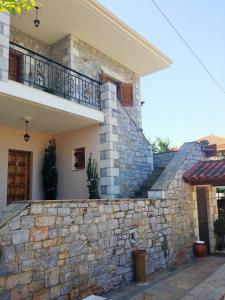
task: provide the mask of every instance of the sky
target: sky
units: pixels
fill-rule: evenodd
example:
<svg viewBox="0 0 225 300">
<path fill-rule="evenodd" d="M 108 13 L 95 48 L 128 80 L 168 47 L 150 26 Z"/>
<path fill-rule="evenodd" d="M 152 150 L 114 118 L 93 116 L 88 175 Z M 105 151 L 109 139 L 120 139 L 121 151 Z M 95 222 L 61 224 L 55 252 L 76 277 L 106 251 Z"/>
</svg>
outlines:
<svg viewBox="0 0 225 300">
<path fill-rule="evenodd" d="M 144 134 L 153 140 L 157 136 L 164 138 L 169 138 L 174 146 L 179 146 L 186 142 L 212 134 L 225 136 L 225 96 L 199 64 L 150 0 L 97 0 L 142 35 L 172 59 L 173 63 L 169 68 L 142 78 L 141 83 L 142 99 L 145 103 L 142 110 Z M 213 75 L 225 89 L 225 0 L 156 0 L 157 3 L 198 55 Z"/>
</svg>

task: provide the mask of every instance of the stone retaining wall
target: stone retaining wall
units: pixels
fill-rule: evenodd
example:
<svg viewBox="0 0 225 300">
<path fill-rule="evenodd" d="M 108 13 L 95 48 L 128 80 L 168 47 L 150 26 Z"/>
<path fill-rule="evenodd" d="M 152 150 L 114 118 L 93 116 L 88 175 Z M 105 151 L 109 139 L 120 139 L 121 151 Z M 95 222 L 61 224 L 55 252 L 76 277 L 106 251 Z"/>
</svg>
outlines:
<svg viewBox="0 0 225 300">
<path fill-rule="evenodd" d="M 0 241 L 3 251 L 0 267 L 0 292 L 2 299 L 81 299 L 90 294 L 100 294 L 114 288 L 120 287 L 131 282 L 133 278 L 132 261 L 132 249 L 146 249 L 147 253 L 146 264 L 146 270 L 147 274 L 166 267 L 190 256 L 193 242 L 195 237 L 192 222 L 193 217 L 189 211 L 186 218 L 179 218 L 179 225 L 176 220 L 180 214 L 179 207 L 181 201 L 140 199 L 131 199 L 127 200 L 81 200 L 29 202 L 30 205 L 0 228 Z M 179 242 L 179 253 L 175 251 Z M 185 242 L 184 246 L 180 242 L 181 238 Z"/>
<path fill-rule="evenodd" d="M 174 158 L 178 151 L 169 151 L 171 152 L 155 153 L 153 155 L 153 160 L 154 168 L 166 168 L 170 161 Z"/>
</svg>

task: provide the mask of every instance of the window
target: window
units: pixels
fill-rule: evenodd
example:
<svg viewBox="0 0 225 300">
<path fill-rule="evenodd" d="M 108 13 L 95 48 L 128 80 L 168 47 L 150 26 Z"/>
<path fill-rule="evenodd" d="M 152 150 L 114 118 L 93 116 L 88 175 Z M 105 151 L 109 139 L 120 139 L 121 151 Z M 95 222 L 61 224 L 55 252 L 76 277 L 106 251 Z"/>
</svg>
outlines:
<svg viewBox="0 0 225 300">
<path fill-rule="evenodd" d="M 78 148 L 74 150 L 74 170 L 80 170 L 85 168 L 85 149 L 83 146 L 82 148 Z"/>
<path fill-rule="evenodd" d="M 116 85 L 117 89 L 117 98 L 120 102 L 122 106 L 133 106 L 133 85 L 129 83 L 123 83 L 116 80 L 110 77 L 102 71 L 101 76 L 101 80 L 103 83 L 107 82 L 111 82 Z"/>
</svg>

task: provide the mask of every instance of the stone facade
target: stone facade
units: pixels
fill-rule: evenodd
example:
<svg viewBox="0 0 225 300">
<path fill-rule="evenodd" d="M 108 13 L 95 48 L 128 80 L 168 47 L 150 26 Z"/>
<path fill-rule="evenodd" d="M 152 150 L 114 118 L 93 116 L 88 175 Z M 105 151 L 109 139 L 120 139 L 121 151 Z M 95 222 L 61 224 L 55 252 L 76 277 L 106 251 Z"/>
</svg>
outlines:
<svg viewBox="0 0 225 300">
<path fill-rule="evenodd" d="M 149 182 L 148 181 L 153 169 L 153 165 L 152 148 L 148 141 L 143 134 L 142 129 L 137 126 L 137 125 L 127 111 L 118 102 L 118 112 L 119 110 L 118 119 L 118 132 L 119 140 L 118 144 L 119 156 L 120 178 L 119 176 L 120 184 L 120 189 L 122 197 L 128 197 L 141 196 Z"/>
<path fill-rule="evenodd" d="M 0 16 L 0 80 L 3 81 L 7 81 L 8 79 L 8 70 L 9 52 L 9 45 L 10 25 L 10 17 L 8 13 L 2 13 L 1 11 Z"/>
<path fill-rule="evenodd" d="M 188 247 L 189 233 L 184 226 L 190 227 L 194 229 L 192 233 L 193 238 L 199 239 L 199 233 L 198 216 L 196 194 L 196 187 L 190 185 L 184 182 L 182 178 L 184 172 L 190 169 L 197 161 L 206 159 L 200 143 L 194 142 L 190 143 L 185 143 L 170 162 L 151 189 L 148 196 L 152 199 L 166 199 L 170 205 L 172 212 L 176 216 L 174 220 L 169 220 L 173 223 L 175 234 L 183 233 L 174 250 L 179 256 L 179 248 L 181 249 L 180 253 L 183 253 L 183 247 Z M 210 243 L 210 248 L 211 252 L 214 252 L 215 238 L 213 230 L 213 223 L 217 218 L 218 211 L 217 213 L 216 191 L 214 187 L 208 187 L 208 200 L 207 204 L 208 208 L 208 219 Z"/>
<path fill-rule="evenodd" d="M 79 39 L 71 35 L 68 35 L 52 45 L 47 45 L 22 32 L 14 28 L 11 28 L 11 41 L 34 51 L 52 59 L 95 80 L 100 80 L 100 74 L 103 71 L 116 80 L 127 83 L 132 83 L 133 87 L 133 106 L 129 107 L 122 106 L 117 98 L 116 84 L 108 83 L 102 85 L 101 99 L 102 109 L 105 115 L 105 121 L 100 128 L 99 132 L 100 138 L 100 156 L 101 160 L 100 165 L 100 190 L 101 198 L 115 198 L 132 197 L 141 195 L 140 191 L 146 183 L 153 168 L 152 152 L 151 147 L 141 131 L 141 106 L 140 83 L 139 77 L 128 69 L 96 49 Z"/>
<path fill-rule="evenodd" d="M 19 45 L 35 52 L 46 57 L 50 58 L 50 46 L 47 44 L 41 41 L 36 39 L 29 35 L 11 26 L 10 29 L 10 41 L 15 43 Z"/>
<path fill-rule="evenodd" d="M 31 202 L 17 215 L 10 220 L 0 225 L 0 244 L 3 250 L 3 254 L 0 266 L 0 291 L 2 299 L 81 299 L 90 294 L 99 294 L 124 285 L 133 281 L 132 250 L 139 249 L 146 249 L 147 253 L 146 264 L 146 274 L 168 267 L 168 266 L 192 255 L 192 245 L 195 238 L 194 234 L 192 210 L 186 210 L 181 207 L 181 202 L 176 200 L 125 199 L 123 200 L 94 200 L 42 201 Z"/>
<path fill-rule="evenodd" d="M 102 110 L 105 116 L 104 124 L 100 128 L 100 190 L 101 198 L 111 198 L 111 199 L 120 197 L 119 175 L 120 175 L 119 155 L 118 146 L 118 125 L 119 127 L 118 118 L 118 101 L 116 97 L 116 85 L 109 83 L 105 83 L 102 87 L 101 99 L 102 105 Z"/>
</svg>

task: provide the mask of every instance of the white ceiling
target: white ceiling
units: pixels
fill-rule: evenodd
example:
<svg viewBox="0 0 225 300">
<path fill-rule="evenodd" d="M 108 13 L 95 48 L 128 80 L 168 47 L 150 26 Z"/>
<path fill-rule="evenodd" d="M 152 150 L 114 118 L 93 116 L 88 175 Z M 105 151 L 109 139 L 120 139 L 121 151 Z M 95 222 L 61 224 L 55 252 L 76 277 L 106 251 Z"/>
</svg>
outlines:
<svg viewBox="0 0 225 300">
<path fill-rule="evenodd" d="M 64 112 L 41 106 L 35 104 L 31 102 L 18 100 L 17 98 L 11 97 L 4 95 L 0 95 L 0 125 L 20 129 L 24 129 L 24 117 L 31 117 L 30 125 L 30 129 L 36 131 L 46 133 L 55 133 L 64 132 L 72 130 L 90 126 L 99 123 L 96 121 L 87 119 Z"/>
<path fill-rule="evenodd" d="M 34 27 L 33 22 L 35 11 L 27 12 L 12 18 L 12 25 L 17 28 L 50 45 L 67 35 L 72 34 L 96 48 L 127 67 L 137 74 L 143 76 L 157 71 L 167 67 L 171 64 L 171 60 L 149 42 L 129 27 L 110 12 L 94 0 L 41 0 L 42 7 L 39 12 L 39 18 L 41 22 L 39 29 Z"/>
</svg>

